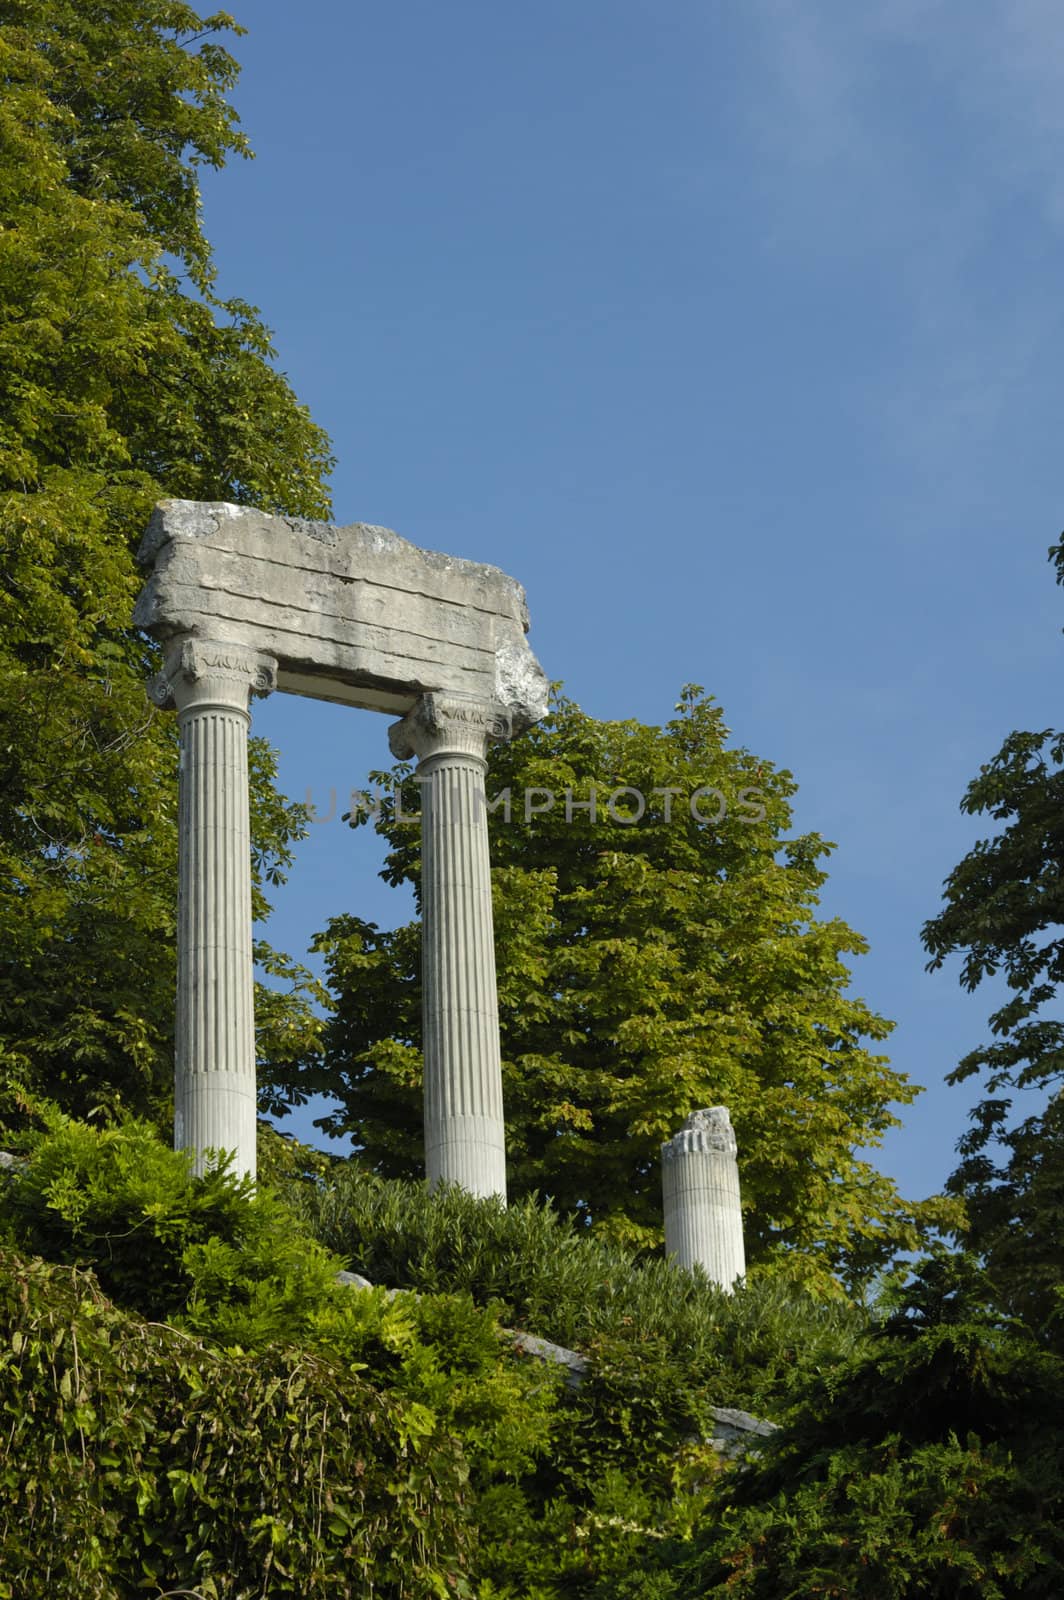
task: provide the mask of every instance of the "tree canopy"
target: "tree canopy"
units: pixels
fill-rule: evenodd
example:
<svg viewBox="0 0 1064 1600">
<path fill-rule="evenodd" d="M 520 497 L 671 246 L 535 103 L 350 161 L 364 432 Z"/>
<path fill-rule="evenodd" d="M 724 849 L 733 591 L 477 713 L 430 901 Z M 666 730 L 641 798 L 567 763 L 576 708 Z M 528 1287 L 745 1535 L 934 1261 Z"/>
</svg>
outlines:
<svg viewBox="0 0 1064 1600">
<path fill-rule="evenodd" d="M 154 501 L 163 496 L 226 499 L 307 516 L 327 513 L 328 443 L 274 367 L 269 333 L 252 305 L 215 295 L 213 262 L 201 225 L 197 169 L 249 151 L 226 98 L 238 69 L 218 37 L 238 30 L 224 12 L 209 16 L 164 0 L 119 0 L 102 8 L 61 0 L 1 0 L 0 31 L 0 567 L 5 623 L 0 648 L 0 941 L 6 954 L 0 984 L 0 1071 L 8 1092 L 39 1089 L 81 1112 L 116 1100 L 165 1116 L 171 1073 L 176 872 L 176 730 L 173 718 L 151 712 L 143 691 L 156 649 L 128 625 L 140 579 L 133 558 Z M 302 815 L 274 791 L 272 754 L 259 743 L 253 749 L 256 911 L 264 912 L 263 887 L 284 870 Z M 305 1046 L 315 1027 L 304 976 L 284 958 L 259 946 L 266 965 L 294 979 L 290 995 L 262 993 L 259 1014 L 264 1073 L 272 1054 Z"/>
<path fill-rule="evenodd" d="M 923 939 L 935 970 L 953 955 L 961 956 L 960 981 L 970 992 L 998 974 L 1005 980 L 1006 996 L 989 1017 L 991 1040 L 968 1053 L 949 1077 L 954 1084 L 981 1076 L 985 1093 L 972 1112 L 972 1125 L 959 1142 L 961 1160 L 947 1187 L 964 1199 L 967 1215 L 964 1239 L 984 1259 L 1002 1303 L 1047 1338 L 1059 1337 L 1063 1309 L 1059 1239 L 1064 1200 L 1064 1025 L 1059 1017 L 1059 990 L 1064 974 L 1064 732 L 1044 729 L 1012 732 L 968 786 L 960 806 L 965 813 L 990 818 L 1000 826 L 994 836 L 979 840 L 945 880 L 942 910 L 924 926 Z M 1064 584 L 1064 540 L 1048 551 L 1059 583 Z M 1015 1116 L 1025 1097 L 1034 1097 L 1039 1109 Z"/>
<path fill-rule="evenodd" d="M 932 969 L 941 967 L 950 954 L 962 954 L 961 983 L 972 992 L 986 979 L 1001 973 L 1010 993 L 989 1019 L 993 1042 L 969 1053 L 950 1076 L 957 1083 L 984 1071 L 990 1093 L 1050 1086 L 1064 1080 L 1064 1025 L 1047 1011 L 1064 976 L 1064 734 L 1047 729 L 1034 732 L 1014 731 L 969 785 L 960 806 L 967 814 L 988 816 L 1003 825 L 994 837 L 978 841 L 946 879 L 943 909 L 922 930 Z M 975 1138 L 965 1145 L 970 1152 L 984 1143 L 1007 1112 L 1007 1100 L 989 1100 L 981 1106 Z"/>
<path fill-rule="evenodd" d="M 753 1265 L 782 1267 L 826 1289 L 835 1273 L 859 1283 L 950 1211 L 940 1200 L 907 1203 L 859 1152 L 897 1123 L 891 1105 L 910 1102 L 918 1090 L 873 1047 L 891 1026 L 851 991 L 847 958 L 865 950 L 864 940 L 841 920 L 815 916 L 829 846 L 817 834 L 791 835 L 792 775 L 728 743 L 721 709 L 692 687 L 664 727 L 595 720 L 560 696 L 543 724 L 491 754 L 488 783 L 504 1082 L 511 1189 L 518 1196 L 538 1190 L 617 1237 L 652 1245 L 660 1240 L 660 1145 L 696 1107 L 723 1102 L 730 1110 L 738 1136 L 748 1256 Z M 320 939 L 335 1000 L 323 1062 L 311 1061 L 293 1085 L 334 1093 L 341 1105 L 325 1125 L 351 1133 L 373 1167 L 388 1176 L 420 1172 L 420 956 L 417 924 L 388 931 L 346 915 L 333 920 Z M 373 777 L 383 786 L 375 823 L 390 845 L 385 877 L 418 886 L 420 866 L 416 787 L 406 766 Z"/>
</svg>

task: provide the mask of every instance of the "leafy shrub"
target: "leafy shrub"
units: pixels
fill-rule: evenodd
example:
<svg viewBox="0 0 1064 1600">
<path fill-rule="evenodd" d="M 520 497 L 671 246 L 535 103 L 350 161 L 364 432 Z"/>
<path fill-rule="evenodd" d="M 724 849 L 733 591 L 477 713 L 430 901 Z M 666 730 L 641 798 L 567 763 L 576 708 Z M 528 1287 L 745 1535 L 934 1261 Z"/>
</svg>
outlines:
<svg viewBox="0 0 1064 1600">
<path fill-rule="evenodd" d="M 666 1595 L 673 1577 L 647 1551 L 678 1548 L 713 1510 L 722 1463 L 707 1443 L 714 1405 L 739 1405 L 780 1417 L 796 1406 L 811 1379 L 840 1365 L 867 1342 L 868 1317 L 851 1306 L 818 1302 L 777 1282 L 756 1282 L 729 1296 L 704 1279 L 591 1236 L 534 1199 L 509 1208 L 453 1190 L 429 1195 L 420 1185 L 376 1178 L 350 1163 L 336 1167 L 325 1182 L 286 1192 L 316 1235 L 372 1280 L 415 1289 L 428 1297 L 445 1288 L 464 1290 L 509 1324 L 579 1349 L 589 1357 L 590 1370 L 576 1391 L 566 1393 L 554 1419 L 550 1446 L 518 1493 L 495 1481 L 477 1502 L 490 1595 L 532 1600 L 559 1595 L 604 1596 L 640 1579 L 632 1594 Z"/>
<path fill-rule="evenodd" d="M 7 1178 L 0 1205 L 9 1237 L 19 1249 L 95 1272 L 104 1288 L 123 1308 L 160 1321 L 168 1320 L 228 1349 L 258 1350 L 275 1342 L 320 1350 L 385 1380 L 421 1404 L 429 1401 L 461 1431 L 465 1413 L 471 1433 L 491 1415 L 493 1427 L 484 1429 L 484 1450 L 505 1457 L 506 1412 L 523 1416 L 522 1395 L 553 1395 L 561 1376 L 509 1360 L 509 1345 L 501 1339 L 493 1305 L 477 1308 L 467 1293 L 392 1297 L 383 1288 L 357 1293 L 335 1281 L 346 1261 L 318 1242 L 273 1192 L 231 1177 L 223 1165 L 196 1177 L 186 1153 L 166 1148 L 151 1125 L 131 1119 L 104 1131 L 48 1111 L 45 1130 L 27 1141 L 26 1159 Z M 492 1386 L 500 1391 L 492 1406 L 485 1391 Z"/>
<path fill-rule="evenodd" d="M 107 1334 L 116 1352 L 139 1351 L 132 1381 L 97 1352 L 100 1374 L 86 1392 L 81 1488 L 71 1492 L 70 1527 L 89 1528 L 111 1472 L 117 1521 L 101 1524 L 97 1548 L 72 1535 L 66 1561 L 91 1597 L 97 1570 L 120 1582 L 214 1584 L 219 1600 L 274 1594 L 476 1593 L 477 1600 L 662 1600 L 721 1557 L 704 1530 L 728 1526 L 731 1475 L 705 1441 L 714 1404 L 745 1404 L 765 1414 L 809 1416 L 802 1397 L 829 1388 L 875 1348 L 862 1313 L 757 1282 L 729 1297 L 703 1279 L 595 1239 L 534 1201 L 513 1208 L 369 1177 L 350 1163 L 319 1171 L 297 1151 L 275 1164 L 282 1191 L 254 1190 L 219 1171 L 200 1177 L 147 1126 L 132 1122 L 101 1131 L 52 1115 L 0 1189 L 0 1222 L 12 1240 L 64 1264 L 80 1296 L 75 1316 Z M 355 1470 L 371 1484 L 381 1462 L 380 1493 L 401 1496 L 415 1536 L 425 1497 L 455 1497 L 430 1560 L 395 1542 L 370 1580 L 366 1564 L 374 1539 L 391 1540 L 392 1500 L 350 1513 L 367 1538 L 332 1589 L 335 1552 L 322 1531 L 343 1523 L 343 1510 L 322 1515 L 308 1485 L 320 1473 L 334 1508 L 348 1506 L 327 1475 Z M 26 1469 L 13 1456 L 5 1467 L 12 1505 L 53 1471 L 74 1426 L 51 1398 L 37 1401 Z M 521 1355 L 499 1320 L 583 1349 L 591 1369 L 575 1393 L 564 1386 L 560 1369 Z M 331 1432 L 350 1429 L 355 1404 L 394 1425 L 395 1439 L 362 1439 L 352 1459 Z M 124 1455 L 113 1384 L 135 1384 L 148 1409 Z M 122 1306 L 174 1324 L 150 1327 L 105 1304 L 82 1274 L 92 1266 Z M 246 1498 L 259 1419 L 266 1451 L 274 1451 L 252 1507 Z M 342 1263 L 393 1287 L 354 1292 L 334 1281 Z M 220 1442 L 238 1422 L 211 1409 L 215 1392 L 243 1428 L 231 1459 Z M 12 1549 L 26 1561 L 41 1524 L 21 1548 L 11 1516 Z M 279 1464 L 287 1455 L 296 1477 L 291 1497 Z M 306 1412 L 287 1405 L 285 1395 L 306 1394 Z M 179 1424 L 185 1406 L 203 1422 Z M 24 1377 L 11 1376 L 13 1406 Z"/>
<path fill-rule="evenodd" d="M 869 1319 L 861 1310 L 837 1301 L 822 1302 L 776 1281 L 755 1279 L 734 1294 L 724 1294 L 698 1272 L 689 1273 L 594 1236 L 533 1198 L 509 1207 L 452 1190 L 430 1194 L 419 1184 L 379 1178 L 345 1162 L 322 1184 L 286 1188 L 285 1195 L 320 1241 L 344 1256 L 371 1281 L 428 1292 L 462 1289 L 481 1304 L 495 1303 L 504 1322 L 618 1364 L 631 1363 L 634 1382 L 643 1390 L 659 1376 L 672 1397 L 701 1395 L 703 1403 L 745 1406 L 778 1417 L 800 1396 L 809 1377 L 851 1355 L 864 1340 Z M 688 1432 L 700 1421 L 692 1412 Z"/>
<path fill-rule="evenodd" d="M 511 1522 L 527 1524 L 531 1543 L 543 1508 L 535 1471 L 551 1443 L 562 1376 L 556 1369 L 516 1360 L 490 1306 L 476 1307 L 468 1294 L 391 1295 L 383 1288 L 358 1293 L 335 1281 L 342 1260 L 313 1238 L 277 1197 L 216 1171 L 196 1178 L 186 1158 L 166 1148 L 151 1127 L 134 1121 L 101 1131 L 49 1112 L 45 1130 L 27 1139 L 25 1159 L 0 1188 L 0 1217 L 8 1237 L 81 1273 L 95 1267 L 124 1308 L 152 1317 L 164 1365 L 173 1340 L 185 1339 L 243 1386 L 240 1407 L 251 1437 L 251 1420 L 273 1404 L 272 1374 L 310 1368 L 321 1376 L 319 1399 L 333 1380 L 338 1384 L 329 1427 L 346 1428 L 348 1380 L 389 1394 L 421 1493 L 446 1496 L 461 1482 L 462 1534 L 454 1539 L 453 1575 L 475 1559 L 484 1574 L 498 1566 L 491 1553 L 498 1518 L 489 1496 L 481 1519 L 479 1498 L 499 1482 L 509 1486 Z M 218 1587 L 217 1595 L 295 1592 L 273 1588 L 272 1567 L 259 1569 L 249 1548 L 232 1554 L 235 1588 Z M 264 1480 L 256 1515 L 279 1543 L 274 1562 L 286 1567 L 279 1527 L 290 1516 L 284 1484 Z M 143 1560 L 160 1540 L 144 1510 L 114 1569 L 125 1573 L 141 1541 Z M 236 1510 L 228 1487 L 209 1488 L 198 1465 L 196 1481 L 226 1518 Z M 166 1583 L 187 1576 L 178 1547 L 164 1544 Z M 305 1431 L 303 1473 L 321 1471 L 312 1431 Z M 398 1593 L 420 1593 L 408 1551 Z M 378 1593 L 352 1581 L 350 1590 L 321 1588 L 320 1593 Z M 53 1427 L 41 1450 L 66 1446 Z M 101 1458 L 90 1442 L 83 1458 L 97 1469 Z M 187 1476 L 193 1470 L 182 1455 L 173 1471 Z M 446 1442 L 437 1472 L 436 1445 Z M 94 1502 L 82 1508 L 88 1526 Z M 412 1503 L 404 1514 L 418 1522 Z M 11 1486 L 25 1485 L 18 1470 Z"/>
<path fill-rule="evenodd" d="M 1023 1326 L 995 1310 L 986 1276 L 972 1260 L 940 1249 L 919 1265 L 893 1316 L 884 1322 L 868 1351 L 812 1385 L 805 1403 L 750 1468 L 731 1477 L 690 1547 L 673 1544 L 651 1560 L 666 1596 L 683 1599 L 774 1600 L 781 1595 L 815 1594 L 870 1600 L 1054 1600 L 1064 1589 L 1064 1363 Z M 621 1586 L 617 1596 L 633 1600 L 641 1591 Z"/>
<path fill-rule="evenodd" d="M 200 1339 L 137 1319 L 109 1305 L 87 1273 L 25 1261 L 6 1250 L 0 1252 L 0 1406 L 5 1420 L 0 1458 L 0 1596 L 21 1600 L 111 1600 L 118 1594 L 188 1587 L 210 1600 L 242 1600 L 251 1596 L 369 1596 L 410 1600 L 471 1592 L 462 1575 L 473 1544 L 466 1468 L 459 1444 L 424 1409 L 375 1389 L 341 1363 L 309 1350 L 226 1355 Z"/>
<path fill-rule="evenodd" d="M 726 1522 L 709 1549 L 684 1567 L 683 1600 L 709 1595 L 777 1600 L 779 1594 L 817 1594 L 863 1600 L 1057 1600 L 1064 1575 L 1057 1538 L 1045 1516 L 1050 1482 L 1045 1465 L 1018 1461 L 1007 1448 L 985 1443 L 975 1434 L 912 1447 L 895 1435 L 865 1445 L 833 1448 L 813 1482 L 798 1479 L 791 1490 L 772 1501 L 749 1506 Z"/>
<path fill-rule="evenodd" d="M 183 1259 L 187 1247 L 213 1236 L 237 1238 L 253 1216 L 251 1183 L 234 1180 L 223 1165 L 195 1180 L 188 1155 L 165 1147 L 153 1125 L 133 1120 L 102 1130 L 46 1107 L 37 1109 L 45 1127 L 24 1138 L 24 1160 L 6 1177 L 0 1209 L 8 1238 L 21 1249 L 55 1262 L 94 1268 L 107 1291 L 126 1307 L 163 1320 L 183 1307 L 192 1284 Z"/>
</svg>

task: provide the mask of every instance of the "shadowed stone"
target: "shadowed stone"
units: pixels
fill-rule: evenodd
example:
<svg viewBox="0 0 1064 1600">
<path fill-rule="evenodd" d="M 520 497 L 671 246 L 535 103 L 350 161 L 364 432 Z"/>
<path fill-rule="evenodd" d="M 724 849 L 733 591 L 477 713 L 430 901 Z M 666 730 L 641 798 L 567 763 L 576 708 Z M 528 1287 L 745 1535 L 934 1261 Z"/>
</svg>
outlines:
<svg viewBox="0 0 1064 1600">
<path fill-rule="evenodd" d="M 710 1407 L 710 1413 L 714 1420 L 713 1433 L 708 1441 L 719 1454 L 730 1460 L 739 1459 L 758 1447 L 758 1442 L 779 1431 L 778 1425 L 758 1418 L 745 1411 L 724 1407 Z"/>
<path fill-rule="evenodd" d="M 533 1334 L 515 1330 L 501 1330 L 509 1333 L 516 1346 L 532 1357 L 564 1367 L 566 1371 L 565 1382 L 571 1388 L 578 1389 L 590 1370 L 590 1361 L 578 1352 L 557 1345 Z"/>
<path fill-rule="evenodd" d="M 370 1289 L 374 1287 L 370 1281 L 361 1275 L 347 1270 L 339 1270 L 335 1276 L 335 1281 L 338 1285 L 363 1289 Z"/>
</svg>

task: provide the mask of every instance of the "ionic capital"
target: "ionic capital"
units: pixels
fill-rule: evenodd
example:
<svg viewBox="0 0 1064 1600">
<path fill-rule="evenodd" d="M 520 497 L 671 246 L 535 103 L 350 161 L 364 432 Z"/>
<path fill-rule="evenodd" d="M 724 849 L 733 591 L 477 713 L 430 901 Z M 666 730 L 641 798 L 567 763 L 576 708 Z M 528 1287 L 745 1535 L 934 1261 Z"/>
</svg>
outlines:
<svg viewBox="0 0 1064 1600">
<path fill-rule="evenodd" d="M 274 657 L 242 644 L 188 637 L 167 644 L 164 669 L 148 683 L 148 697 L 161 708 L 183 711 L 214 705 L 247 712 L 251 695 L 265 696 L 276 686 L 277 663 Z"/>
<path fill-rule="evenodd" d="M 404 718 L 389 728 L 389 743 L 392 753 L 397 759 L 406 760 L 416 756 L 421 762 L 443 754 L 459 754 L 485 760 L 489 742 L 506 741 L 512 736 L 512 718 L 506 706 L 493 702 L 454 694 L 429 693 L 423 696 Z"/>
<path fill-rule="evenodd" d="M 716 1152 L 734 1157 L 737 1152 L 737 1144 L 727 1107 L 717 1106 L 694 1111 L 687 1118 L 681 1130 L 662 1146 L 662 1157 L 665 1162 L 674 1161 L 694 1152 Z"/>
</svg>

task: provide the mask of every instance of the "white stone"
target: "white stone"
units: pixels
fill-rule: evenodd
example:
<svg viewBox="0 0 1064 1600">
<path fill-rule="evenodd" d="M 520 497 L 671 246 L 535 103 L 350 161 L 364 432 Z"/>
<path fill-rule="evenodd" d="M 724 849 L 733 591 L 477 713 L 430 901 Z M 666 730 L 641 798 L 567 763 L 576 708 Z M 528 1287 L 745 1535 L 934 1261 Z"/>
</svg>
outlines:
<svg viewBox="0 0 1064 1600">
<path fill-rule="evenodd" d="M 434 694 L 421 700 L 413 712 L 390 729 L 390 746 L 399 760 L 418 756 L 422 815 L 422 874 L 421 881 L 424 1093 L 426 1173 L 430 1187 L 452 1183 L 475 1195 L 506 1197 L 505 1142 L 485 782 L 488 740 L 507 737 L 510 724 L 507 708 L 493 703 Z"/>
<path fill-rule="evenodd" d="M 701 1266 L 710 1279 L 729 1291 L 746 1272 L 735 1136 L 726 1107 L 718 1106 L 692 1112 L 679 1132 L 661 1147 L 666 1253 L 682 1268 Z"/>
<path fill-rule="evenodd" d="M 526 640 L 529 616 L 522 586 L 495 567 L 420 549 L 389 529 L 357 523 L 343 527 L 268 514 L 227 504 L 170 500 L 157 505 L 137 559 L 152 571 L 135 609 L 135 623 L 160 639 L 200 635 L 243 644 L 276 657 L 278 689 L 404 716 L 425 691 L 447 691 L 505 705 L 515 732 L 545 715 L 548 683 Z"/>
<path fill-rule="evenodd" d="M 487 742 L 525 729 L 547 712 L 548 681 L 526 642 L 528 619 L 523 588 L 497 568 L 418 549 L 388 529 L 361 524 L 339 527 L 218 503 L 166 501 L 156 507 L 138 559 L 152 570 L 135 608 L 134 622 L 163 643 L 167 669 L 151 691 L 158 703 L 178 706 L 182 752 L 175 1142 L 182 1148 L 235 1150 L 237 1171 L 254 1174 L 256 1118 L 246 738 L 250 695 L 273 688 L 403 716 L 391 736 L 397 755 L 419 755 L 425 784 L 423 885 L 426 1093 L 426 1168 L 430 1183 L 453 1182 L 475 1194 L 505 1194 L 505 1155 L 484 778 Z"/>
<path fill-rule="evenodd" d="M 206 1150 L 233 1152 L 235 1173 L 255 1177 L 257 1116 L 251 923 L 251 885 L 247 749 L 250 695 L 270 692 L 277 664 L 268 656 L 228 642 L 184 639 L 167 648 L 165 672 L 151 684 L 151 696 L 159 705 L 176 705 L 180 730 L 179 812 L 178 981 L 175 1038 L 175 1148 L 193 1151 L 196 1170 L 204 1170 Z"/>
</svg>

